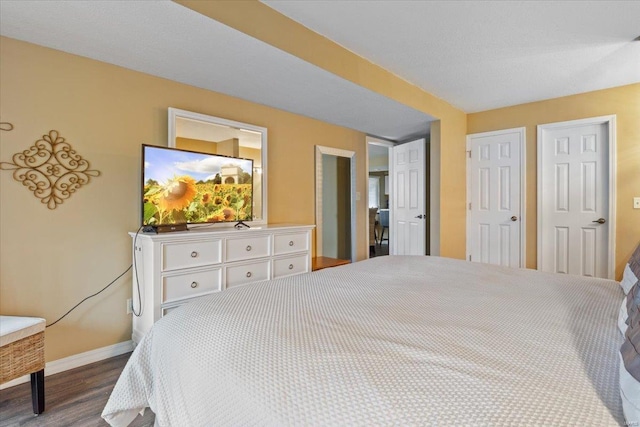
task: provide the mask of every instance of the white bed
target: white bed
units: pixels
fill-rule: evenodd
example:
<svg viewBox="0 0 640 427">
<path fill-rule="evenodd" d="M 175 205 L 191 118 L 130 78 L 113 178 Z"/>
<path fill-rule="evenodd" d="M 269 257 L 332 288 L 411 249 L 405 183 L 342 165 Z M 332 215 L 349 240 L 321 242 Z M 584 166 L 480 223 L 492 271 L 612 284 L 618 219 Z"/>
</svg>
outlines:
<svg viewBox="0 0 640 427">
<path fill-rule="evenodd" d="M 518 270 L 435 257 L 390 257 L 376 258 L 341 267 L 230 289 L 200 302 L 185 305 L 156 323 L 132 354 L 104 410 L 103 417 L 114 426 L 125 426 L 146 406 L 156 413 L 156 426 L 307 425 L 321 426 L 372 425 L 608 426 L 624 424 L 618 379 L 619 350 L 623 340 L 616 323 L 624 293 L 616 281 Z"/>
</svg>

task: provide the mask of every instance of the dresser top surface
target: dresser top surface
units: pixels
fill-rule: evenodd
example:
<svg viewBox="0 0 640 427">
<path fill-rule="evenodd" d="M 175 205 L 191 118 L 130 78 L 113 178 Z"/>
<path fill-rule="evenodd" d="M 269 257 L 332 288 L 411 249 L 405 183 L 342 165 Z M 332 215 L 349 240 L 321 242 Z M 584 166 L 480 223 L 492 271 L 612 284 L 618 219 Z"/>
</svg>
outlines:
<svg viewBox="0 0 640 427">
<path fill-rule="evenodd" d="M 279 231 L 286 232 L 305 231 L 312 230 L 316 225 L 294 224 L 270 224 L 266 225 L 253 226 L 249 228 L 219 227 L 215 228 L 204 225 L 195 225 L 187 231 L 160 233 L 129 232 L 129 236 L 141 239 L 150 239 L 156 241 L 166 241 L 187 239 L 191 238 L 230 237 L 235 237 L 248 236 Z"/>
</svg>

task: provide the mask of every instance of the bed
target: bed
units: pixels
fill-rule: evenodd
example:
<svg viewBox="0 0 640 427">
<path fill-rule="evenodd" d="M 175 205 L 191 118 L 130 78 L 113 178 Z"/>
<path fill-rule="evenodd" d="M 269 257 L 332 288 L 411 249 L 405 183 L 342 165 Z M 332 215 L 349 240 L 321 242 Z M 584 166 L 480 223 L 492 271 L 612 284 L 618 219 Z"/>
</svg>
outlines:
<svg viewBox="0 0 640 427">
<path fill-rule="evenodd" d="M 624 295 L 619 283 L 614 281 L 507 268 L 436 257 L 391 256 L 375 258 L 340 267 L 234 288 L 186 305 L 158 321 L 135 349 L 118 381 L 103 412 L 103 418 L 113 426 L 126 426 L 147 406 L 155 412 L 157 426 L 302 425 L 326 426 L 335 425 L 434 425 L 608 426 L 625 424 L 619 387 L 620 348 L 624 340 L 617 323 Z"/>
</svg>

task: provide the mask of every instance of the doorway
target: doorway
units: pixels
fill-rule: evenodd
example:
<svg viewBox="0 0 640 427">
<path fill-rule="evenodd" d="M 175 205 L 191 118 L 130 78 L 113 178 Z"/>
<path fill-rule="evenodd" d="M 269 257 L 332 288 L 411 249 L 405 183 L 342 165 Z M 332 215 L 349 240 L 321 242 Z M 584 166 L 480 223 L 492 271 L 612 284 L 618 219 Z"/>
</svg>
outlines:
<svg viewBox="0 0 640 427">
<path fill-rule="evenodd" d="M 355 186 L 355 153 L 351 151 L 321 146 L 316 146 L 316 258 L 322 257 L 337 260 L 347 260 L 352 262 L 356 261 Z"/>
<path fill-rule="evenodd" d="M 587 119 L 541 125 L 538 126 L 538 268 L 543 271 L 614 279 L 615 230 L 615 115 Z"/>
<path fill-rule="evenodd" d="M 392 142 L 371 137 L 367 137 L 367 160 L 368 182 L 368 229 L 369 257 L 382 256 L 389 255 L 389 238 L 390 234 L 389 225 L 390 189 L 389 164 L 389 150 L 394 145 Z"/>
</svg>

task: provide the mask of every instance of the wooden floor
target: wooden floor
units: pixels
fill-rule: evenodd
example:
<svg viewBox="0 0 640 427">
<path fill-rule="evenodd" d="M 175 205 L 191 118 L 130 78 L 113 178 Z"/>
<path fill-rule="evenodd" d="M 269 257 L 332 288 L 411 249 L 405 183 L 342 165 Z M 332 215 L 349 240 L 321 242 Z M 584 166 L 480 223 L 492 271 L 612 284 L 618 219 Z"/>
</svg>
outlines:
<svg viewBox="0 0 640 427">
<path fill-rule="evenodd" d="M 38 416 L 34 416 L 32 409 L 30 384 L 26 383 L 0 391 L 0 427 L 35 426 L 55 427 L 59 426 L 70 427 L 109 426 L 101 417 L 101 413 L 116 382 L 130 355 L 128 353 L 123 355 L 50 376 L 45 377 L 45 412 Z M 137 427 L 153 426 L 155 417 L 151 411 L 147 410 L 144 417 L 138 417 L 131 425 Z"/>
</svg>

